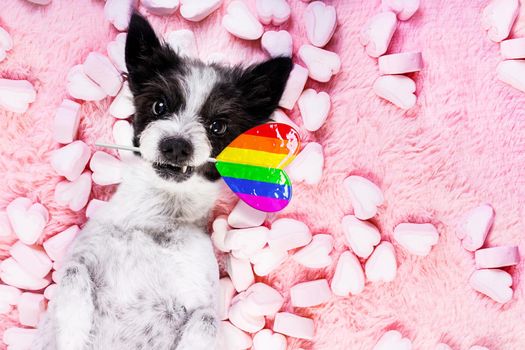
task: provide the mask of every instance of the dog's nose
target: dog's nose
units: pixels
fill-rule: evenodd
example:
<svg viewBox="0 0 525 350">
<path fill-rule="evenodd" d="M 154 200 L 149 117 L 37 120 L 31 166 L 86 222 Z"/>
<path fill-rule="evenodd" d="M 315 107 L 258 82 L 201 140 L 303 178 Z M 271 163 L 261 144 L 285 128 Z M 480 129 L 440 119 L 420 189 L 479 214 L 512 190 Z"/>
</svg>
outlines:
<svg viewBox="0 0 525 350">
<path fill-rule="evenodd" d="M 159 148 L 163 156 L 166 160 L 175 164 L 183 164 L 189 161 L 192 156 L 193 152 L 193 148 L 192 144 L 188 141 L 182 138 L 174 137 L 162 139 L 159 145 Z"/>
</svg>

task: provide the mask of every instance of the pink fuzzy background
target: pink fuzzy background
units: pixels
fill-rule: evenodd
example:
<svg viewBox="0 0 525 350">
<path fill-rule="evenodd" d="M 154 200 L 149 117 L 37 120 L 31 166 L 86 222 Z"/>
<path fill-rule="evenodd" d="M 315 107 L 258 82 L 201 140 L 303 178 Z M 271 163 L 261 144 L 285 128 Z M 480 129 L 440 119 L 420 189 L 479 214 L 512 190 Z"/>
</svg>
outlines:
<svg viewBox="0 0 525 350">
<path fill-rule="evenodd" d="M 461 248 L 454 232 L 455 223 L 464 211 L 483 202 L 490 202 L 496 210 L 496 221 L 487 245 L 518 244 L 524 253 L 525 151 L 525 95 L 496 80 L 495 68 L 500 59 L 498 45 L 489 41 L 480 26 L 480 12 L 487 1 L 469 0 L 422 0 L 421 10 L 410 20 L 399 25 L 390 52 L 421 50 L 424 56 L 425 69 L 415 76 L 418 99 L 416 107 L 406 112 L 376 97 L 371 87 L 378 74 L 376 62 L 365 54 L 357 39 L 361 27 L 379 8 L 379 0 L 330 0 L 337 8 L 339 27 L 327 48 L 340 54 L 343 64 L 341 73 L 328 84 L 308 84 L 331 94 L 334 110 L 323 128 L 306 138 L 323 144 L 326 159 L 324 177 L 318 186 L 297 185 L 292 205 L 279 215 L 304 219 L 315 233 L 332 233 L 335 239 L 334 262 L 345 247 L 340 221 L 344 215 L 352 213 L 352 206 L 342 187 L 342 180 L 350 174 L 364 175 L 380 185 L 387 200 L 374 221 L 381 228 L 383 239 L 390 240 L 394 226 L 404 221 L 433 222 L 440 232 L 440 240 L 428 257 L 420 258 L 408 254 L 395 243 L 399 267 L 397 279 L 389 284 L 368 284 L 361 295 L 345 298 L 333 297 L 330 302 L 319 307 L 294 311 L 287 301 L 284 309 L 315 318 L 317 335 L 312 342 L 289 339 L 290 349 L 371 349 L 384 330 L 395 328 L 413 340 L 413 349 L 432 350 L 439 341 L 447 342 L 455 349 L 466 349 L 475 344 L 487 346 L 492 350 L 517 350 L 525 348 L 525 290 L 523 279 L 524 263 L 510 270 L 514 279 L 514 299 L 503 306 L 473 291 L 466 282 L 474 267 L 472 255 Z M 19 195 L 44 203 L 53 218 L 45 230 L 48 237 L 73 224 L 83 224 L 84 211 L 76 214 L 53 203 L 53 190 L 59 179 L 48 164 L 50 151 L 58 147 L 50 137 L 54 111 L 66 95 L 65 80 L 69 68 L 82 62 L 90 50 L 105 53 L 106 44 L 118 33 L 103 17 L 103 1 L 76 1 L 54 0 L 50 6 L 38 7 L 21 0 L 3 0 L 0 6 L 0 24 L 13 36 L 14 48 L 0 65 L 0 78 L 31 80 L 37 91 L 37 100 L 24 115 L 0 111 L 0 210 Z M 224 8 L 199 24 L 193 24 L 182 19 L 178 13 L 168 17 L 148 16 L 159 33 L 174 29 L 189 28 L 195 31 L 201 57 L 220 50 L 235 62 L 256 60 L 264 57 L 258 42 L 250 43 L 233 38 L 220 25 Z M 83 104 L 80 138 L 90 144 L 100 138 L 110 139 L 113 118 L 106 114 L 110 99 Z M 289 288 L 296 283 L 317 278 L 332 277 L 334 266 L 324 270 L 306 270 L 290 259 L 266 279 L 287 297 Z M 301 18 L 306 4 L 297 0 L 289 0 L 293 8 L 292 19 L 282 27 L 293 33 L 295 50 L 306 40 Z M 0 331 L 13 324 L 17 314 L 13 313 L 8 317 L 2 315 Z M 515 37 L 525 33 L 525 19 L 523 15 L 515 26 Z M 93 198 L 106 198 L 112 189 L 94 188 Z M 0 254 L 5 257 L 9 242 L 0 246 Z M 298 111 L 294 110 L 291 117 L 300 124 Z"/>
</svg>

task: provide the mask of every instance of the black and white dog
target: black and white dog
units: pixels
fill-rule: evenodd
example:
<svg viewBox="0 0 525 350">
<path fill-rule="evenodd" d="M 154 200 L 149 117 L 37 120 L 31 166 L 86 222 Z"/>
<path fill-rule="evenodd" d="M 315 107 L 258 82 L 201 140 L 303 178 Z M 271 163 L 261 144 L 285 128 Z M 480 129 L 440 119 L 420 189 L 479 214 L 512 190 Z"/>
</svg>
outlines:
<svg viewBox="0 0 525 350">
<path fill-rule="evenodd" d="M 61 278 L 58 290 L 41 325 L 34 349 L 85 350 L 151 349 L 206 350 L 214 349 L 218 325 L 216 306 L 219 273 L 211 243 L 205 229 L 209 212 L 219 192 L 219 176 L 213 164 L 207 163 L 207 158 L 215 156 L 237 136 L 251 127 L 266 122 L 278 104 L 292 67 L 291 58 L 275 58 L 247 68 L 208 65 L 181 55 L 159 40 L 149 23 L 141 15 L 134 14 L 130 22 L 125 51 L 130 85 L 136 110 L 133 120 L 135 146 L 140 147 L 140 155 L 129 161 L 122 183 L 109 203 L 88 222 L 74 243 L 59 273 Z"/>
</svg>

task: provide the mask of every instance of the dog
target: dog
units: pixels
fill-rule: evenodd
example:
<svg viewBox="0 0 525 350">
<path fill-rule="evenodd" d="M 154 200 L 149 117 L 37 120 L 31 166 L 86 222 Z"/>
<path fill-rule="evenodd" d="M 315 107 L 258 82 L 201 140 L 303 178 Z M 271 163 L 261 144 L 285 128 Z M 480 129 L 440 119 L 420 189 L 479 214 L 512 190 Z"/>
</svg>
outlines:
<svg viewBox="0 0 525 350">
<path fill-rule="evenodd" d="M 287 57 L 277 57 L 245 68 L 203 63 L 175 51 L 161 40 L 145 18 L 136 13 L 131 16 L 125 48 L 128 81 L 136 111 L 132 121 L 134 133 L 133 144 L 141 150 L 127 161 L 122 182 L 111 200 L 88 221 L 72 245 L 59 271 L 60 280 L 57 291 L 40 326 L 33 349 L 82 350 L 149 349 L 205 350 L 215 349 L 218 328 L 217 305 L 219 271 L 212 245 L 206 230 L 209 213 L 220 192 L 220 176 L 208 158 L 217 156 L 230 142 L 246 130 L 269 121 L 271 114 L 277 107 L 292 68 L 292 60 Z"/>
</svg>

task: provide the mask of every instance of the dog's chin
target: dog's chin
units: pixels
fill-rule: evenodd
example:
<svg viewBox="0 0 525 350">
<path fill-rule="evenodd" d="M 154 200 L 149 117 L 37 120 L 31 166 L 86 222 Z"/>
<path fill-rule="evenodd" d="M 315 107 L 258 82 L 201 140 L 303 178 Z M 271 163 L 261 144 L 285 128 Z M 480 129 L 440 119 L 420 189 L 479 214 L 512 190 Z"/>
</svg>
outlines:
<svg viewBox="0 0 525 350">
<path fill-rule="evenodd" d="M 196 169 L 192 166 L 178 166 L 170 164 L 164 163 L 153 163 L 152 166 L 158 176 L 164 180 L 172 182 L 178 182 L 178 183 L 186 181 L 191 178 L 194 174 Z"/>
</svg>

